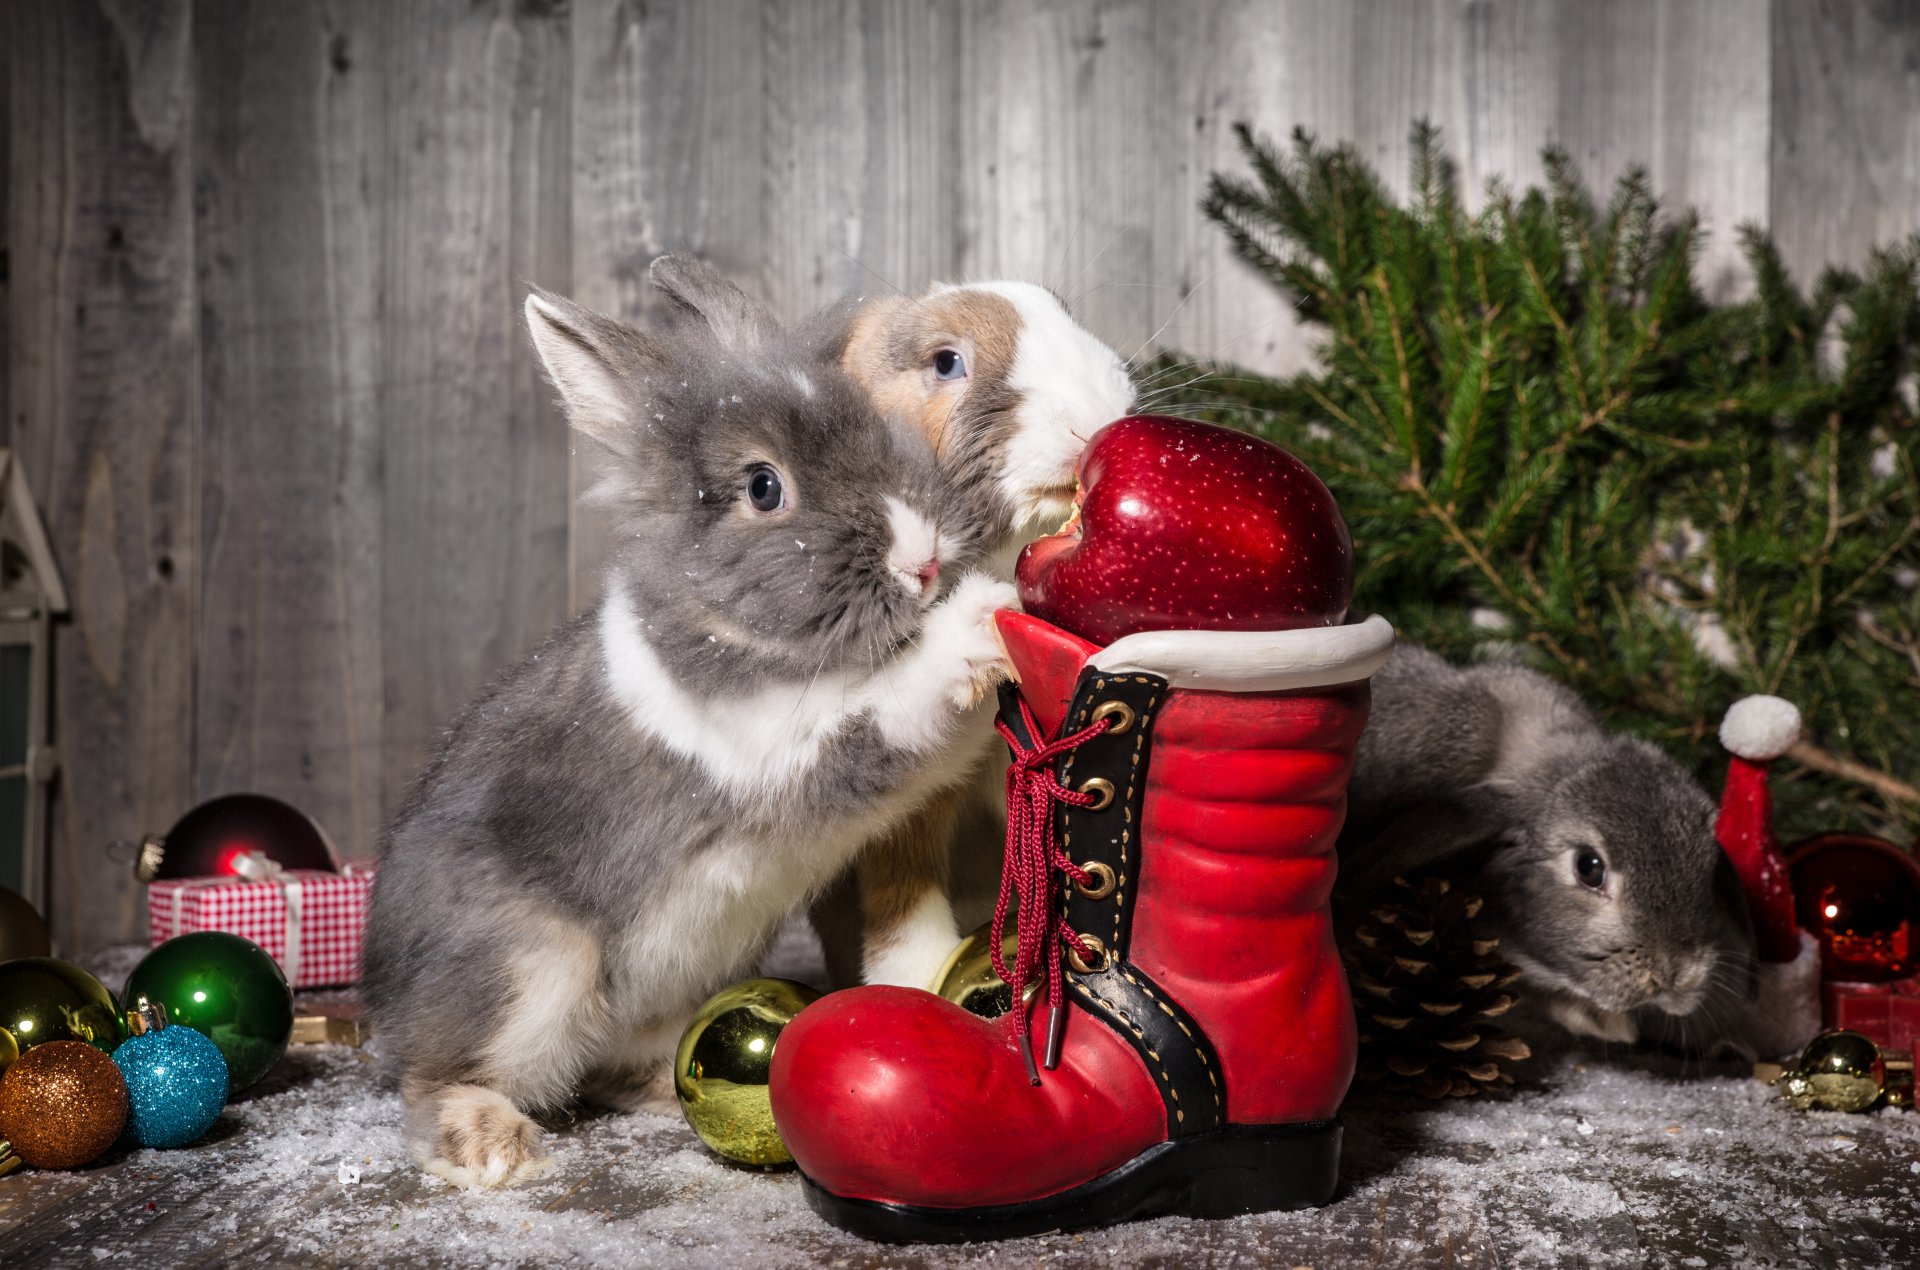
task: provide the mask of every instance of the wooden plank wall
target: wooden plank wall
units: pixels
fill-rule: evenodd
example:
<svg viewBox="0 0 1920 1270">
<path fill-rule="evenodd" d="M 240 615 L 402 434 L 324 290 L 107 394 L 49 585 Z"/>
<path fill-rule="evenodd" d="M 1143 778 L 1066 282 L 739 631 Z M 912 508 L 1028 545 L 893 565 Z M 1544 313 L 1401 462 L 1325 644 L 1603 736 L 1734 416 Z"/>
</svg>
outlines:
<svg viewBox="0 0 1920 1270">
<path fill-rule="evenodd" d="M 77 607 L 59 642 L 56 706 L 66 772 L 57 809 L 57 935 L 74 952 L 138 932 L 138 896 L 117 848 L 217 792 L 259 788 L 309 808 L 351 854 L 365 855 L 446 720 L 479 683 L 590 596 L 606 526 L 572 504 L 592 465 L 572 450 L 517 328 L 522 284 L 530 280 L 630 317 L 646 317 L 645 262 L 664 249 L 696 249 L 786 310 L 936 277 L 1018 275 L 1053 283 L 1124 353 L 1152 341 L 1282 370 L 1312 357 L 1281 300 L 1231 260 L 1195 208 L 1211 171 L 1237 166 L 1231 123 L 1347 138 L 1403 185 L 1409 121 L 1424 114 L 1442 125 L 1474 198 L 1489 179 L 1536 180 L 1540 144 L 1558 140 L 1598 182 L 1642 161 L 1670 201 L 1700 207 L 1712 232 L 1702 269 L 1722 295 L 1744 287 L 1730 231 L 1746 219 L 1770 224 L 1802 272 L 1920 228 L 1920 6 L 1897 0 L 1216 0 L 431 0 L 13 0 L 0 7 L 0 320 L 5 431 L 40 494 Z"/>
</svg>

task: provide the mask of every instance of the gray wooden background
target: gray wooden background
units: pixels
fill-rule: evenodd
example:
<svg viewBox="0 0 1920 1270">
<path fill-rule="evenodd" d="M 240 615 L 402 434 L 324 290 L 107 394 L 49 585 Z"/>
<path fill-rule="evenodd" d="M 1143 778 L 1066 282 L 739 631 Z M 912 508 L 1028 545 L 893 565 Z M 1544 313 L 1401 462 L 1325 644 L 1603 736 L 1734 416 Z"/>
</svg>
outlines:
<svg viewBox="0 0 1920 1270">
<path fill-rule="evenodd" d="M 163 827 L 200 798 L 247 788 L 284 796 L 314 813 L 349 853 L 364 856 L 445 722 L 477 685 L 591 595 L 601 528 L 571 507 L 582 474 L 517 327 L 523 280 L 639 316 L 645 262 L 662 249 L 697 249 L 790 312 L 852 290 L 989 274 L 1033 277 L 1074 293 L 1087 322 L 1126 353 L 1150 339 L 1267 368 L 1296 367 L 1311 355 L 1278 299 L 1230 260 L 1195 208 L 1210 171 L 1234 167 L 1233 121 L 1349 139 L 1401 181 L 1409 121 L 1425 114 L 1443 126 L 1468 182 L 1536 179 L 1540 144 L 1560 140 L 1597 180 L 1644 161 L 1669 199 L 1700 206 L 1715 232 L 1702 268 L 1722 293 L 1742 287 L 1731 228 L 1765 221 L 1803 272 L 1920 228 L 1920 5 L 1899 0 L 1197 0 L 1185 3 L 857 0 L 0 0 L 0 268 L 4 441 L 23 455 L 76 602 L 57 654 L 57 723 L 66 769 L 57 809 L 54 928 L 69 952 L 138 932 L 140 892 L 109 845 Z"/>
</svg>

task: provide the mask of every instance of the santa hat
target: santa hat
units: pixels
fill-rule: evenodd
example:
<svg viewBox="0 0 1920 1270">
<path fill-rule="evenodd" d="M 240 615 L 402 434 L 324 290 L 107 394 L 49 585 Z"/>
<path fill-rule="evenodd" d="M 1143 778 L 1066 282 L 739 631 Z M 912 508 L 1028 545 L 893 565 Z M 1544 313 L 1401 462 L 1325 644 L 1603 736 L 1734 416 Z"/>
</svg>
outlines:
<svg viewBox="0 0 1920 1270">
<path fill-rule="evenodd" d="M 1747 897 L 1759 955 L 1764 962 L 1782 963 L 1795 961 L 1801 950 L 1787 868 L 1773 830 L 1772 808 L 1767 773 L 1771 761 L 1786 752 L 1799 738 L 1802 716 L 1793 704 L 1776 696 L 1756 695 L 1741 699 L 1728 709 L 1720 729 L 1720 741 L 1732 754 L 1716 828 L 1716 838 L 1732 862 Z"/>
</svg>

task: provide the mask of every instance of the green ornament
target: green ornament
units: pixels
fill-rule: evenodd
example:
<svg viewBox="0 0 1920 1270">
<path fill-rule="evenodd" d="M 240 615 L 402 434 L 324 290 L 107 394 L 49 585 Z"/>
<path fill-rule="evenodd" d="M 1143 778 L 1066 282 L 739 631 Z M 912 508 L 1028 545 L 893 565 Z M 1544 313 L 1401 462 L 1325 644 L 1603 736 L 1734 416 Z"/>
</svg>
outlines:
<svg viewBox="0 0 1920 1270">
<path fill-rule="evenodd" d="M 95 1046 L 110 1055 L 125 1037 L 121 1011 L 111 992 L 94 976 L 77 966 L 56 959 L 34 957 L 0 963 L 0 1059 L 10 1061 L 40 1045 L 59 1040 L 74 1040 Z"/>
<path fill-rule="evenodd" d="M 126 986 L 126 999 L 166 1002 L 168 1022 L 187 1026 L 211 1038 L 227 1061 L 231 1090 L 234 1095 L 257 1082 L 280 1060 L 289 1045 L 294 1019 L 292 993 L 284 975 L 268 953 L 250 941 L 230 933 L 207 931 L 178 936 L 153 949 L 134 970 Z"/>
</svg>

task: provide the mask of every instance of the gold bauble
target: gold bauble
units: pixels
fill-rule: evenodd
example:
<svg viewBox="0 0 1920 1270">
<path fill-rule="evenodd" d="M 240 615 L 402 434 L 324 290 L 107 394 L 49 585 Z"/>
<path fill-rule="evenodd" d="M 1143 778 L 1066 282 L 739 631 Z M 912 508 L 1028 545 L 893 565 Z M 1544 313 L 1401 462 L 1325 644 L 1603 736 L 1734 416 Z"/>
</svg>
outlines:
<svg viewBox="0 0 1920 1270">
<path fill-rule="evenodd" d="M 60 1040 L 75 1040 L 89 1044 L 110 1055 L 125 1037 L 120 1011 L 110 991 L 82 967 L 49 958 L 23 958 L 0 964 L 0 1031 L 7 1033 L 19 1056 L 30 1052 L 37 1046 Z M 10 1047 L 0 1043 L 0 1061 L 5 1059 Z"/>
<path fill-rule="evenodd" d="M 0 1079 L 0 1136 L 8 1139 L 19 1158 L 38 1168 L 70 1169 L 90 1163 L 111 1148 L 123 1129 L 130 1105 L 127 1088 L 116 1062 L 94 1046 L 75 1040 L 61 1040 L 39 1045 L 25 1054 Z"/>
<path fill-rule="evenodd" d="M 967 935 L 953 950 L 930 986 L 930 990 L 982 1018 L 993 1019 L 1010 1012 L 1012 1005 L 1012 990 L 993 969 L 990 953 L 992 932 L 990 922 Z M 1002 956 L 1011 971 L 1016 957 L 1018 944 L 1017 935 L 1009 933 L 1003 936 Z"/>
<path fill-rule="evenodd" d="M 1885 1069 L 1876 1044 L 1862 1033 L 1842 1029 L 1825 1032 L 1811 1040 L 1798 1061 L 1778 1078 L 1783 1097 L 1796 1108 L 1855 1112 L 1867 1110 L 1881 1098 Z"/>
<path fill-rule="evenodd" d="M 737 1163 L 767 1168 L 789 1165 L 793 1160 L 775 1126 L 770 1103 L 769 1072 L 775 1045 L 787 1022 L 822 994 L 790 979 L 748 979 L 723 989 L 701 1007 L 683 1033 L 676 1054 L 675 1087 L 684 1116 L 699 1137 L 718 1154 Z"/>
</svg>

